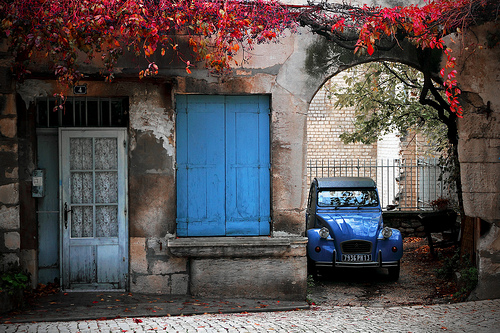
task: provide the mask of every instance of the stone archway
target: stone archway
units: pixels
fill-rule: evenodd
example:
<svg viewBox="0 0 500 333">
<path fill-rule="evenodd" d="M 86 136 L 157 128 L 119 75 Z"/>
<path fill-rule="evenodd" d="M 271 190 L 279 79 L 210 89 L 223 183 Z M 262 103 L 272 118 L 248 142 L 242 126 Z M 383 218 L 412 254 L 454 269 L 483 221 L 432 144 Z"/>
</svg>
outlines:
<svg viewBox="0 0 500 333">
<path fill-rule="evenodd" d="M 464 201 L 465 215 L 471 217 L 476 226 L 476 233 L 473 240 L 479 272 L 479 283 L 472 297 L 479 299 L 500 297 L 500 196 L 500 183 L 497 178 L 500 173 L 499 114 L 500 100 L 498 94 L 498 79 L 500 75 L 500 47 L 492 41 L 492 36 L 498 36 L 498 26 L 488 24 L 477 28 L 465 37 L 468 43 L 458 44 L 450 43 L 458 55 L 459 81 L 463 90 L 462 101 L 465 111 L 464 117 L 458 121 L 459 131 L 459 153 L 464 191 Z M 398 61 L 414 67 L 431 66 L 431 71 L 437 75 L 440 65 L 442 55 L 439 51 L 428 54 L 424 64 L 417 51 L 411 46 L 389 52 L 380 52 L 369 58 L 355 57 L 351 51 L 343 49 L 319 37 L 309 35 L 301 41 L 302 48 L 296 51 L 280 72 L 277 82 L 308 103 L 326 80 L 344 69 L 366 61 L 381 60 L 389 60 Z M 470 50 L 462 46 L 470 44 L 488 46 Z M 302 62 L 302 66 L 294 69 L 289 67 L 296 65 L 299 58 Z M 288 79 L 300 77 L 300 82 Z"/>
</svg>

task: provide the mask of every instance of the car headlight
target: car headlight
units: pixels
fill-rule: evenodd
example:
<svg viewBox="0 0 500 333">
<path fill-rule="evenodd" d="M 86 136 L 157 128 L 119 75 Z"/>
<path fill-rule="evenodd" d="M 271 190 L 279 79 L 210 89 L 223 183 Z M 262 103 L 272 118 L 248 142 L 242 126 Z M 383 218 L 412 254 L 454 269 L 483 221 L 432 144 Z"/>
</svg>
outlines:
<svg viewBox="0 0 500 333">
<path fill-rule="evenodd" d="M 325 239 L 329 236 L 329 232 L 327 228 L 326 227 L 322 227 L 319 231 L 319 234 L 321 238 Z"/>
<path fill-rule="evenodd" d="M 392 229 L 388 227 L 384 227 L 382 230 L 382 236 L 386 239 L 391 237 L 392 235 Z"/>
</svg>

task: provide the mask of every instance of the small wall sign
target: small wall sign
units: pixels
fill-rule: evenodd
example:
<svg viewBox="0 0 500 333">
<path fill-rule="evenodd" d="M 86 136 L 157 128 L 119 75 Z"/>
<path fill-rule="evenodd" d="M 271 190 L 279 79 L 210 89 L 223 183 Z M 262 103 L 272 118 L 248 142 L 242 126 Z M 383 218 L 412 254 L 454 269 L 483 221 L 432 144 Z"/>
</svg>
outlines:
<svg viewBox="0 0 500 333">
<path fill-rule="evenodd" d="M 76 85 L 78 86 L 74 86 L 73 91 L 74 94 L 77 95 L 83 95 L 87 94 L 87 85 Z"/>
</svg>

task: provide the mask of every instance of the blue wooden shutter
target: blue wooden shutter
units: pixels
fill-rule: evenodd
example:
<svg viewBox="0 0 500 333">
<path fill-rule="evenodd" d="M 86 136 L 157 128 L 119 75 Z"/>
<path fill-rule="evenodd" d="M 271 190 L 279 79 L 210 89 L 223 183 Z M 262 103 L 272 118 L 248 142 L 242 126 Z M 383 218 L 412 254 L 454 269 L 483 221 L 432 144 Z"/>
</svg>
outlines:
<svg viewBox="0 0 500 333">
<path fill-rule="evenodd" d="M 224 98 L 220 96 L 177 96 L 177 103 L 177 202 L 177 235 L 182 236 L 212 236 L 225 235 L 225 209 L 224 204 L 225 196 L 224 135 Z"/>
<path fill-rule="evenodd" d="M 184 96 L 177 96 L 177 235 L 182 236 L 257 235 L 268 235 L 270 231 L 270 180 L 269 167 L 270 163 L 269 120 L 269 99 L 265 96 Z"/>
<path fill-rule="evenodd" d="M 268 235 L 270 231 L 270 196 L 269 151 L 270 147 L 269 140 L 269 102 L 267 96 L 231 96 L 226 98 L 226 235 Z"/>
</svg>

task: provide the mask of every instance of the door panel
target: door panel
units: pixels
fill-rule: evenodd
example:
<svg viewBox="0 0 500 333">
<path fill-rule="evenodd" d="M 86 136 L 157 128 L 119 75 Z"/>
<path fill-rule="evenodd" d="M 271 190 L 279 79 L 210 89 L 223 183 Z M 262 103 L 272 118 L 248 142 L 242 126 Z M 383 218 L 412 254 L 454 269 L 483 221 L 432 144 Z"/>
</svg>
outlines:
<svg viewBox="0 0 500 333">
<path fill-rule="evenodd" d="M 63 289 L 125 289 L 127 280 L 128 252 L 127 218 L 126 149 L 126 129 L 113 130 L 107 129 L 61 129 L 59 131 L 60 143 L 62 253 L 62 265 Z"/>
<path fill-rule="evenodd" d="M 177 169 L 177 231 L 179 236 L 216 236 L 225 234 L 224 215 L 224 206 L 219 203 L 224 202 L 224 185 L 225 181 L 224 160 L 224 125 L 223 98 L 216 96 L 202 98 L 198 96 L 191 96 L 188 103 L 186 96 L 179 96 L 178 102 L 177 127 Z"/>
<path fill-rule="evenodd" d="M 269 235 L 270 207 L 269 158 L 269 102 L 266 96 L 232 96 L 227 98 L 226 105 L 227 110 L 226 131 L 226 170 L 227 174 L 226 195 L 226 235 Z"/>
<path fill-rule="evenodd" d="M 120 278 L 120 273 L 115 267 L 120 264 L 120 249 L 118 246 L 110 245 L 102 245 L 97 248 L 97 261 L 99 269 L 97 271 L 97 281 L 105 281 L 109 282 L 114 281 L 118 281 Z"/>
<path fill-rule="evenodd" d="M 71 282 L 77 282 L 81 284 L 90 284 L 96 282 L 96 278 L 95 274 L 96 270 L 95 261 L 95 247 L 91 246 L 71 246 L 69 250 L 70 252 L 69 259 L 70 257 L 71 262 L 69 266 L 69 278 Z"/>
</svg>

